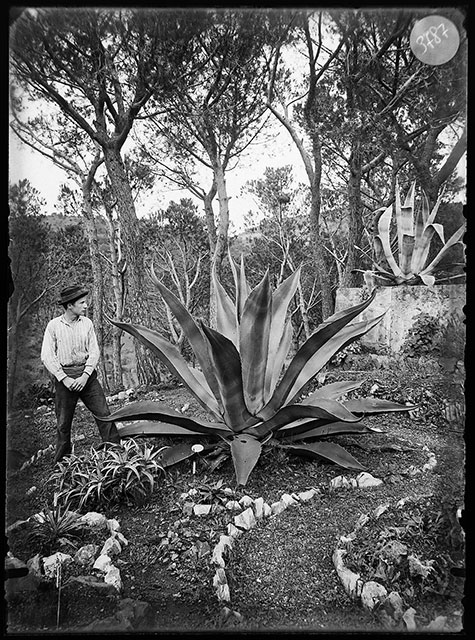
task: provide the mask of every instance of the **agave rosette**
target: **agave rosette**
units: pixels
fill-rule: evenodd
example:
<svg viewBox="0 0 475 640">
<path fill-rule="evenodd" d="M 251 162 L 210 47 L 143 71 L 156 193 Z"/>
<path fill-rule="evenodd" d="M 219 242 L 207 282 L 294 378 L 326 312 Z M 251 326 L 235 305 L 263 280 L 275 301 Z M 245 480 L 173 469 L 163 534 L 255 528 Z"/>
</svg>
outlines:
<svg viewBox="0 0 475 640">
<path fill-rule="evenodd" d="M 267 442 L 284 447 L 290 452 L 328 460 L 345 468 L 362 470 L 362 466 L 350 453 L 336 443 L 316 440 L 332 435 L 369 433 L 370 429 L 361 423 L 363 414 L 407 410 L 412 407 L 374 398 L 363 398 L 346 401 L 338 399 L 360 386 L 362 382 L 336 382 L 319 388 L 303 400 L 297 401 L 306 386 L 337 352 L 373 328 L 381 319 L 383 314 L 368 320 L 352 323 L 355 317 L 370 305 L 375 295 L 375 291 L 364 302 L 333 315 L 320 325 L 285 366 L 292 342 L 292 329 L 288 311 L 300 277 L 300 269 L 294 272 L 272 292 L 268 271 L 254 290 L 249 288 L 242 258 L 239 266 L 229 255 L 235 282 L 236 295 L 234 302 L 213 273 L 217 299 L 217 324 L 215 329 L 195 320 L 174 294 L 158 280 L 152 270 L 152 279 L 181 326 L 195 354 L 198 367 L 189 366 L 177 348 L 157 332 L 142 326 L 113 322 L 151 349 L 173 374 L 179 377 L 197 400 L 212 417 L 209 421 L 181 414 L 165 405 L 152 401 L 141 401 L 129 404 L 108 416 L 108 420 L 130 423 L 118 426 L 121 436 L 166 435 L 202 435 L 218 441 L 218 447 L 228 446 L 233 461 L 237 484 L 245 485 Z M 167 466 L 192 455 L 191 444 L 184 443 L 165 449 L 161 463 Z"/>
<path fill-rule="evenodd" d="M 415 191 L 416 183 L 413 182 L 402 205 L 398 184 L 396 188 L 394 209 L 397 231 L 397 260 L 393 250 L 393 245 L 390 234 L 391 224 L 393 217 L 393 204 L 386 208 L 382 207 L 374 212 L 378 232 L 373 238 L 374 250 L 374 270 L 364 272 L 369 276 L 376 276 L 389 284 L 397 285 L 421 282 L 428 286 L 434 285 L 436 278 L 434 274 L 437 266 L 452 246 L 461 242 L 464 232 L 464 226 L 460 227 L 446 242 L 444 235 L 444 229 L 442 224 L 434 222 L 442 200 L 442 193 L 431 211 L 427 196 L 423 192 L 421 207 L 415 216 Z M 443 246 L 428 266 L 427 261 L 431 243 L 434 233 L 440 238 Z M 383 266 L 384 262 L 388 268 Z"/>
</svg>

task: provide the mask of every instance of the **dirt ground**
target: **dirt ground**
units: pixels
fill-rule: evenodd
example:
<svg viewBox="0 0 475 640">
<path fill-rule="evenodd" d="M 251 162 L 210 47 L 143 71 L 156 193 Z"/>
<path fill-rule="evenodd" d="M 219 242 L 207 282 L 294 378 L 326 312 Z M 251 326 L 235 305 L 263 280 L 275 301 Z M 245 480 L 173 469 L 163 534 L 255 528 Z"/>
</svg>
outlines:
<svg viewBox="0 0 475 640">
<path fill-rule="evenodd" d="M 202 460 L 193 476 L 190 461 L 170 469 L 146 506 L 118 505 L 104 514 L 118 520 L 129 543 L 119 558 L 123 589 L 120 597 L 148 603 L 152 612 L 144 623 L 146 630 L 157 632 L 215 632 L 231 626 L 238 632 L 333 632 L 344 633 L 388 631 L 379 617 L 348 597 L 331 560 L 340 537 L 353 531 L 359 518 L 383 504 L 393 505 L 402 499 L 413 499 L 410 525 L 390 508 L 385 521 L 373 526 L 369 523 L 359 544 L 354 543 L 352 567 L 368 580 L 372 570 L 368 548 L 397 526 L 406 545 L 424 561 L 433 561 L 437 579 L 413 580 L 410 585 L 406 576 L 391 576 L 390 587 L 408 590 L 402 594 L 406 605 L 414 609 L 416 629 L 424 632 L 436 618 L 445 617 L 443 632 L 458 632 L 463 628 L 465 551 L 463 533 L 454 513 L 464 506 L 465 477 L 464 412 L 464 375 L 461 370 L 447 371 L 435 362 L 426 366 L 414 361 L 402 369 L 388 368 L 329 371 L 327 381 L 364 379 L 362 392 L 401 402 L 418 402 L 418 411 L 374 416 L 368 420 L 383 433 L 337 439 L 376 477 L 384 481 L 378 487 L 330 489 L 330 481 L 341 474 L 350 480 L 358 474 L 331 465 L 286 455 L 275 449 L 262 456 L 245 487 L 235 487 L 230 463 L 210 473 Z M 39 512 L 51 501 L 51 489 L 47 481 L 52 469 L 52 452 L 47 452 L 34 463 L 20 471 L 21 466 L 32 454 L 54 442 L 55 422 L 51 405 L 22 408 L 8 418 L 7 443 L 6 526 Z M 217 494 L 217 481 L 232 489 L 237 500 L 244 495 L 274 503 L 284 494 L 317 489 L 316 498 L 263 521 L 239 538 L 226 567 L 231 596 L 230 608 L 239 614 L 226 620 L 212 584 L 215 569 L 210 562 L 211 551 L 233 516 L 219 511 L 203 517 L 183 512 L 182 494 L 193 487 Z M 82 629 L 93 620 L 105 619 L 117 610 L 119 598 L 89 598 L 71 590 L 63 596 L 59 626 L 57 622 L 58 597 L 55 588 L 33 593 L 18 593 L 7 602 L 7 633 L 58 633 Z M 142 395 L 181 410 L 188 403 L 187 414 L 204 414 L 182 386 L 150 388 Z M 84 453 L 99 440 L 93 420 L 85 408 L 79 405 L 74 424 L 75 454 Z M 19 536 L 8 539 L 13 554 L 26 562 L 33 552 Z M 433 453 L 437 464 L 430 471 L 418 472 Z M 203 551 L 201 558 L 190 552 L 198 543 Z"/>
</svg>

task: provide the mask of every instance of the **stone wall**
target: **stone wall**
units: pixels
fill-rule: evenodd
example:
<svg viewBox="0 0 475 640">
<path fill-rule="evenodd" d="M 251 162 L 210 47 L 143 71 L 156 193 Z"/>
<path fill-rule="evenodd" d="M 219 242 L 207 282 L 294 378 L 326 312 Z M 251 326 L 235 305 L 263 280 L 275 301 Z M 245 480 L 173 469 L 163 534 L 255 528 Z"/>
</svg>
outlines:
<svg viewBox="0 0 475 640">
<path fill-rule="evenodd" d="M 378 325 L 361 338 L 361 344 L 376 351 L 384 351 L 396 353 L 401 349 L 416 318 L 419 314 L 424 313 L 434 317 L 443 325 L 447 323 L 450 318 L 456 318 L 463 322 L 464 318 L 464 306 L 466 302 L 466 285 L 438 285 L 431 288 L 423 285 L 413 286 L 377 287 L 376 297 L 372 304 L 352 322 L 357 322 L 374 317 L 386 311 L 385 315 Z M 335 313 L 362 302 L 365 292 L 364 288 L 340 288 L 337 292 L 335 307 Z"/>
</svg>

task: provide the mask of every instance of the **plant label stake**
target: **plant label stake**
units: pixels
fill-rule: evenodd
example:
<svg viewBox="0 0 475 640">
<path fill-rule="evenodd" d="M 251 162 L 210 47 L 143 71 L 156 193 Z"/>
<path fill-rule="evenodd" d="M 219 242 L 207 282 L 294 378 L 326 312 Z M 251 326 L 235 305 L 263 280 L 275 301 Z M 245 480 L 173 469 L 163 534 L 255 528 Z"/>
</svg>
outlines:
<svg viewBox="0 0 475 640">
<path fill-rule="evenodd" d="M 196 444 L 191 447 L 191 448 L 194 453 L 197 454 L 203 451 L 204 447 L 200 444 Z M 196 473 L 196 459 L 195 456 L 192 462 L 192 474 L 195 475 Z"/>
</svg>

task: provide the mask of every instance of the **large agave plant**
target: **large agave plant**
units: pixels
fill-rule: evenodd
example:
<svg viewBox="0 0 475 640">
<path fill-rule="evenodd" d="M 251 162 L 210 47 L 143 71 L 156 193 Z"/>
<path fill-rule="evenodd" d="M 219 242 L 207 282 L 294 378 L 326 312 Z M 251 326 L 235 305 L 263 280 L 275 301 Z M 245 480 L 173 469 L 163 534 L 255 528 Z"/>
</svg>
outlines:
<svg viewBox="0 0 475 640">
<path fill-rule="evenodd" d="M 235 281 L 236 294 L 234 302 L 213 273 L 217 296 L 217 328 L 213 329 L 194 319 L 173 293 L 158 280 L 152 270 L 152 279 L 181 326 L 195 354 L 199 368 L 189 366 L 176 347 L 155 331 L 143 326 L 113 322 L 152 350 L 174 375 L 179 377 L 198 401 L 212 415 L 209 421 L 187 416 L 157 402 L 142 401 L 127 405 L 107 418 L 116 422 L 137 421 L 119 427 L 121 437 L 159 434 L 204 436 L 218 443 L 213 446 L 217 454 L 220 448 L 231 454 L 238 484 L 245 485 L 266 444 L 284 447 L 290 452 L 327 460 L 349 469 L 363 469 L 359 462 L 340 445 L 319 438 L 340 434 L 362 434 L 371 431 L 360 422 L 363 414 L 407 410 L 411 407 L 373 398 L 338 401 L 341 397 L 360 386 L 362 382 L 335 382 L 319 388 L 299 402 L 297 400 L 306 386 L 335 354 L 375 326 L 383 316 L 350 324 L 355 317 L 372 303 L 374 293 L 364 302 L 334 315 L 317 328 L 285 367 L 291 344 L 292 330 L 287 308 L 295 293 L 300 275 L 299 268 L 272 292 L 268 272 L 252 291 L 248 285 L 243 260 L 239 266 L 229 257 Z M 163 455 L 162 464 L 166 466 L 192 455 L 192 442 L 169 447 Z"/>
<path fill-rule="evenodd" d="M 446 242 L 443 226 L 435 221 L 442 198 L 442 193 L 431 212 L 427 196 L 423 192 L 421 209 L 415 215 L 415 181 L 406 195 L 405 203 L 401 205 L 401 196 L 397 185 L 394 209 L 397 232 L 397 260 L 393 248 L 393 243 L 390 233 L 394 205 L 377 209 L 374 213 L 378 232 L 373 238 L 374 252 L 374 270 L 365 271 L 365 279 L 374 285 L 374 277 L 384 284 L 392 285 L 413 284 L 423 284 L 431 286 L 435 283 L 437 266 L 451 247 L 461 242 L 464 232 L 464 226 L 460 227 Z M 431 262 L 427 264 L 431 242 L 436 233 L 444 245 Z"/>
</svg>

